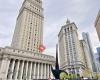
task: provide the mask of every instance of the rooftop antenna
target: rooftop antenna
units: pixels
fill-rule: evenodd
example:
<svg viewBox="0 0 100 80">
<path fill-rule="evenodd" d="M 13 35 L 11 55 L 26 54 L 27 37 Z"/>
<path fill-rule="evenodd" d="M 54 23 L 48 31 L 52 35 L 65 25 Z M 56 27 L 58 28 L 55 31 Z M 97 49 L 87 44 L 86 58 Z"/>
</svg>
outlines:
<svg viewBox="0 0 100 80">
<path fill-rule="evenodd" d="M 69 18 L 68 20 L 67 18 L 66 24 L 69 24 L 70 22 Z"/>
</svg>

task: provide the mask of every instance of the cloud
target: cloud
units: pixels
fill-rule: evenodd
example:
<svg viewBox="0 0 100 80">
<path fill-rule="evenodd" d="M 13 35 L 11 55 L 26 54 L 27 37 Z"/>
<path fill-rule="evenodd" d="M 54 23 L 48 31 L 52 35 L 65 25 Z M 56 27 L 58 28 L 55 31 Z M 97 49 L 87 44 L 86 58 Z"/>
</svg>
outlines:
<svg viewBox="0 0 100 80">
<path fill-rule="evenodd" d="M 21 1 L 15 0 L 0 0 L 0 47 L 10 46 L 12 39 L 13 34 L 15 25 L 16 23 L 16 19 L 19 11 L 20 5 L 21 7 L 22 0 Z"/>
<path fill-rule="evenodd" d="M 88 32 L 90 33 L 90 37 L 92 40 L 92 42 L 94 50 L 95 52 L 95 48 L 100 45 L 97 43 L 99 43 L 95 29 L 94 25 L 95 19 L 100 8 L 100 1 L 98 0 L 66 0 L 43 0 L 44 14 L 45 18 L 44 19 L 44 44 L 47 48 L 45 52 L 47 52 L 47 54 L 53 55 L 55 52 L 55 48 L 56 44 L 58 41 L 57 36 L 59 32 L 62 25 L 64 25 L 68 17 L 72 22 L 75 22 L 78 28 L 79 36 L 81 36 L 81 33 L 84 32 Z M 14 28 L 15 28 L 16 20 L 19 10 L 22 4 L 23 0 L 0 0 L 0 46 L 3 46 L 10 45 L 13 34 Z"/>
</svg>

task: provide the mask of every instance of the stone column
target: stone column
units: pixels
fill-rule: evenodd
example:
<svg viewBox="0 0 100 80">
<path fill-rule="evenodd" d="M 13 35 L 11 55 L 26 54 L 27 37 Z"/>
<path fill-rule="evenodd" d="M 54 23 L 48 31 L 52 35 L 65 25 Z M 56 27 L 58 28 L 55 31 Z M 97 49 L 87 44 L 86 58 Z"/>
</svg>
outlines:
<svg viewBox="0 0 100 80">
<path fill-rule="evenodd" d="M 31 80 L 32 68 L 32 62 L 30 63 L 29 74 L 29 80 Z"/>
<path fill-rule="evenodd" d="M 25 78 L 28 78 L 28 74 L 27 76 L 28 72 L 28 60 L 26 63 L 25 75 Z"/>
<path fill-rule="evenodd" d="M 22 80 L 23 73 L 24 61 L 22 61 L 22 66 L 21 64 L 20 72 L 19 79 Z"/>
<path fill-rule="evenodd" d="M 36 61 L 34 64 L 34 75 L 33 73 L 34 77 L 32 78 L 36 79 Z"/>
<path fill-rule="evenodd" d="M 39 74 L 40 70 L 39 72 L 40 68 L 40 64 L 38 62 L 38 66 L 37 71 L 38 69 L 37 75 L 37 79 L 41 78 L 40 77 Z"/>
<path fill-rule="evenodd" d="M 46 70 L 46 64 L 44 64 L 44 79 L 46 79 L 46 73 L 47 75 Z"/>
<path fill-rule="evenodd" d="M 32 62 L 32 76 L 31 76 L 33 80 L 34 78 L 34 62 Z"/>
<path fill-rule="evenodd" d="M 41 78 L 39 79 L 43 79 L 43 63 L 41 63 L 41 71 L 40 75 L 41 73 Z"/>
<path fill-rule="evenodd" d="M 51 63 L 49 66 L 49 73 L 50 71 L 49 76 L 51 78 L 53 78 L 53 75 L 51 71 Z"/>
<path fill-rule="evenodd" d="M 49 63 L 47 66 L 47 78 L 49 78 L 49 72 L 50 74 L 49 69 Z"/>
<path fill-rule="evenodd" d="M 52 75 L 53 77 L 51 70 L 51 65 L 49 63 L 49 77 L 52 78 L 53 78 Z"/>
<path fill-rule="evenodd" d="M 3 59 L 1 59 L 0 70 L 0 78 L 5 79 L 7 78 L 8 71 L 10 62 L 10 59 L 6 57 L 3 57 Z"/>
<path fill-rule="evenodd" d="M 16 80 L 17 80 L 18 73 L 19 69 L 20 61 L 18 60 L 16 67 L 14 78 Z"/>
<path fill-rule="evenodd" d="M 13 73 L 15 64 L 15 61 L 14 58 L 11 64 L 10 71 L 8 75 L 9 75 L 9 79 L 12 80 Z"/>
</svg>

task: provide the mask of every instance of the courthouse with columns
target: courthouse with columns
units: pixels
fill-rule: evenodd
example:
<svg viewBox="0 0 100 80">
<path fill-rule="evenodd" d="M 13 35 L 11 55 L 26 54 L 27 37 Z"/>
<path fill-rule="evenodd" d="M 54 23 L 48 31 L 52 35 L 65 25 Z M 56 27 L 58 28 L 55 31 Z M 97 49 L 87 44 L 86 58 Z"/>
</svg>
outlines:
<svg viewBox="0 0 100 80">
<path fill-rule="evenodd" d="M 42 0 L 24 0 L 24 1 L 21 8 L 19 12 L 19 14 L 17 18 L 16 25 L 12 41 L 11 47 L 0 48 L 0 80 L 25 80 L 42 79 L 48 79 L 51 75 L 51 65 L 52 67 L 55 63 L 55 58 L 52 56 L 46 55 L 41 53 L 39 49 L 40 45 L 43 45 L 43 20 L 44 20 L 42 4 Z"/>
<path fill-rule="evenodd" d="M 0 80 L 24 80 L 28 79 L 26 80 L 39 79 L 48 79 L 51 74 L 51 65 L 53 65 L 55 60 L 54 57 L 42 54 L 34 53 L 27 51 L 17 49 L 9 48 L 11 47 L 7 47 L 5 48 L 0 48 Z"/>
</svg>

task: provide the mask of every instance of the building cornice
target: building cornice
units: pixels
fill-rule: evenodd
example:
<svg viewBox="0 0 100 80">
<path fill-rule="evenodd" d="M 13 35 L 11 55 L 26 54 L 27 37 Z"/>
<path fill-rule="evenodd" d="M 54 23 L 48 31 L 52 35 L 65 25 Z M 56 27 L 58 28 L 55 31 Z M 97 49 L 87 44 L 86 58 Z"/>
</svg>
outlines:
<svg viewBox="0 0 100 80">
<path fill-rule="evenodd" d="M 49 64 L 55 63 L 55 58 L 52 56 L 47 55 L 38 53 L 35 53 L 28 51 L 17 49 L 15 49 L 10 47 L 6 47 L 2 50 L 2 54 L 0 54 L 0 55 L 3 59 L 3 56 L 6 56 L 6 58 L 10 58 L 13 59 L 11 58 L 24 60 L 29 61 L 27 60 L 31 61 L 41 62 L 45 63 L 43 62 L 47 63 L 51 63 Z"/>
<path fill-rule="evenodd" d="M 75 25 L 76 29 L 78 29 L 75 23 L 73 21 L 72 23 L 66 24 L 65 25 L 61 27 L 60 32 L 59 31 L 58 36 L 60 36 L 62 30 L 68 26 L 71 25 Z"/>
</svg>

